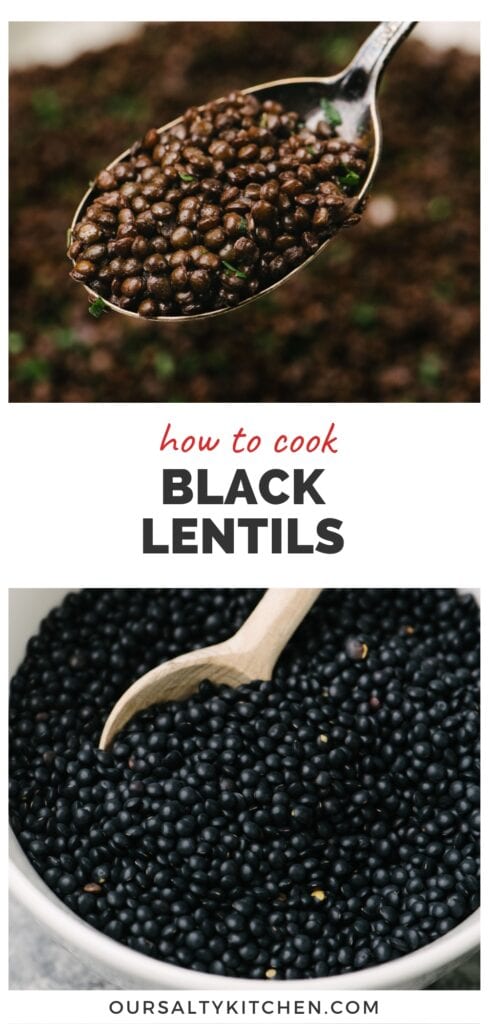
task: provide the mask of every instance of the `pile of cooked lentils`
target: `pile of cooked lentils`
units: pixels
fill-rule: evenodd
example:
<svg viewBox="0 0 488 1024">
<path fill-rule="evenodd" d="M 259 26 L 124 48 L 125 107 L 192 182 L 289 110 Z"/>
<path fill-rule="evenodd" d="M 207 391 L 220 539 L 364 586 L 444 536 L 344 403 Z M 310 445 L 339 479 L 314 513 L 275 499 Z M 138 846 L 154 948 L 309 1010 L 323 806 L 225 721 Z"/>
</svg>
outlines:
<svg viewBox="0 0 488 1024">
<path fill-rule="evenodd" d="M 321 244 L 344 226 L 359 221 L 351 200 L 367 170 L 367 149 L 360 143 L 348 143 L 337 135 L 341 117 L 328 100 L 313 132 L 300 122 L 299 115 L 271 99 L 260 102 L 255 96 L 236 92 L 200 108 L 191 107 L 178 124 L 160 134 L 151 128 L 123 160 L 97 174 L 91 200 L 75 228 L 67 253 L 75 264 L 70 275 L 119 308 L 147 317 L 196 314 L 235 306 L 279 280 L 317 251 Z"/>
<path fill-rule="evenodd" d="M 339 232 L 323 254 L 258 301 L 236 307 L 231 316 L 166 321 L 163 328 L 149 318 L 113 315 L 87 316 L 88 297 L 84 288 L 67 277 L 66 229 L 85 189 L 108 160 L 130 146 L 146 126 L 167 124 L 194 103 L 229 93 L 234 88 L 304 74 L 317 78 L 341 72 L 373 26 L 359 22 L 199 22 L 146 23 L 130 40 L 82 55 L 64 65 L 16 69 L 11 75 L 11 294 L 10 298 L 11 400 L 23 402 L 244 401 L 438 401 L 479 401 L 479 59 L 466 51 L 429 49 L 412 35 L 394 56 L 381 85 L 380 109 L 384 132 L 383 154 L 372 195 L 357 227 Z"/>
<path fill-rule="evenodd" d="M 12 825 L 29 859 L 51 889 L 88 924 L 137 951 L 179 966 L 213 974 L 271 980 L 327 977 L 378 965 L 419 949 L 459 925 L 479 904 L 479 611 L 473 598 L 450 590 L 332 590 L 322 595 L 282 654 L 271 682 L 254 682 L 236 689 L 204 682 L 192 699 L 158 705 L 136 716 L 105 753 L 97 749 L 104 720 L 117 698 L 135 678 L 162 660 L 230 636 L 256 604 L 260 593 L 250 590 L 87 590 L 69 595 L 45 617 L 12 681 L 10 715 L 10 796 Z"/>
</svg>

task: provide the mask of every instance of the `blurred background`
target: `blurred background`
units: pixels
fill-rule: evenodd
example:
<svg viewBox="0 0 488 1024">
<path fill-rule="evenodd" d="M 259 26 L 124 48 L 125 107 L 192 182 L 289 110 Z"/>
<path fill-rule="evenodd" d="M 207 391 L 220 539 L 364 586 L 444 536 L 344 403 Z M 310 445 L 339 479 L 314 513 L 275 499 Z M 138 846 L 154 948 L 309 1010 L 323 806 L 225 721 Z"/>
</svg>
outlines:
<svg viewBox="0 0 488 1024">
<path fill-rule="evenodd" d="M 336 238 L 322 257 L 276 292 L 229 316 L 191 325 L 157 325 L 108 314 L 95 321 L 87 313 L 88 295 L 69 278 L 65 233 L 87 184 L 105 164 L 151 127 L 165 123 L 189 106 L 264 80 L 295 75 L 329 75 L 342 69 L 373 26 L 369 23 L 89 23 L 11 23 L 11 335 L 11 401 L 461 401 L 479 401 L 479 28 L 477 23 L 422 23 L 394 57 L 380 90 L 385 152 L 362 224 Z"/>
</svg>

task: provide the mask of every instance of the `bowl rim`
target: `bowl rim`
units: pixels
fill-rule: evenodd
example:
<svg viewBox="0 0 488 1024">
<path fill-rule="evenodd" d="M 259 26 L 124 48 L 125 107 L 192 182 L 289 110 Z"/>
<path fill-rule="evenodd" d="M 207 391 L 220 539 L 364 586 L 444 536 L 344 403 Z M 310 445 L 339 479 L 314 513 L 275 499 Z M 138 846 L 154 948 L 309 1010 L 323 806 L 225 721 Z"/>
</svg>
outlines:
<svg viewBox="0 0 488 1024">
<path fill-rule="evenodd" d="M 11 828 L 10 831 L 10 863 L 9 876 L 11 893 L 36 917 L 70 949 L 78 950 L 91 961 L 116 973 L 120 973 L 148 983 L 152 988 L 189 989 L 222 989 L 226 988 L 257 989 L 278 985 L 293 989 L 316 988 L 334 990 L 410 988 L 412 983 L 426 975 L 439 973 L 450 964 L 476 951 L 480 943 L 480 909 L 476 910 L 449 932 L 423 947 L 386 963 L 340 975 L 321 978 L 270 981 L 204 973 L 165 962 L 136 951 L 99 931 L 70 910 L 48 887 L 32 866 Z"/>
</svg>

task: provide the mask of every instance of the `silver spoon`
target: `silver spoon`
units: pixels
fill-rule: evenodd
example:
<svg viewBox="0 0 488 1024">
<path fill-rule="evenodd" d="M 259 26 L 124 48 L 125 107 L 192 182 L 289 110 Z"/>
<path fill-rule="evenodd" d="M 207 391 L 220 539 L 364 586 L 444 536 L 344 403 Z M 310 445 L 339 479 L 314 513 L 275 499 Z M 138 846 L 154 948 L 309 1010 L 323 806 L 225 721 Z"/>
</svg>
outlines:
<svg viewBox="0 0 488 1024">
<path fill-rule="evenodd" d="M 262 102 L 270 99 L 282 103 L 286 110 L 294 110 L 300 115 L 307 128 L 313 131 L 324 116 L 322 105 L 324 101 L 331 103 L 340 120 L 340 136 L 346 141 L 352 143 L 360 137 L 369 136 L 369 161 L 367 173 L 359 191 L 350 202 L 350 210 L 356 208 L 369 190 L 380 160 L 382 143 L 382 135 L 377 103 L 378 87 L 383 72 L 395 51 L 415 26 L 417 22 L 382 22 L 373 31 L 344 70 L 335 76 L 324 78 L 293 78 L 274 81 L 250 87 L 241 91 L 255 96 Z M 232 307 L 190 315 L 161 316 L 149 319 L 162 322 L 194 321 L 222 315 L 247 304 L 275 290 L 319 256 L 332 239 L 328 239 L 310 256 L 278 281 Z M 96 198 L 96 193 L 91 186 L 82 199 L 75 213 L 71 227 L 72 234 L 85 209 Z M 135 312 L 124 310 L 104 299 L 104 306 L 120 314 L 138 319 L 145 319 Z M 181 123 L 180 117 L 157 129 L 160 135 Z M 128 148 L 109 165 L 108 169 L 123 161 L 131 152 Z M 88 285 L 83 286 L 94 301 L 99 297 Z"/>
</svg>

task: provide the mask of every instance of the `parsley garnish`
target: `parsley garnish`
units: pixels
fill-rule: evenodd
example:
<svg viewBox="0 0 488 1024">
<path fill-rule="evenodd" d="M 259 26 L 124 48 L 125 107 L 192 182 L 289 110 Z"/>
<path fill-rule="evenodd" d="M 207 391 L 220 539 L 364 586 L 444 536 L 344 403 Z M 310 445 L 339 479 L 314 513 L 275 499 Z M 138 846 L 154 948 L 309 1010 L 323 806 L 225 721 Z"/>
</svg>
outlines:
<svg viewBox="0 0 488 1024">
<path fill-rule="evenodd" d="M 240 278 L 245 279 L 247 278 L 247 274 L 235 267 L 226 260 L 222 260 L 222 264 L 224 265 L 228 272 Z"/>
<path fill-rule="evenodd" d="M 91 303 L 88 308 L 89 313 L 95 318 L 100 318 L 103 313 L 108 311 L 105 308 L 105 304 L 104 300 L 100 297 L 99 297 Z"/>
<path fill-rule="evenodd" d="M 185 182 L 191 182 L 195 180 L 193 176 L 182 172 L 178 172 L 179 174 L 180 179 Z"/>
<path fill-rule="evenodd" d="M 247 220 L 246 222 L 245 218 L 241 217 L 239 224 L 239 231 L 242 233 L 247 233 L 248 227 Z"/>
<path fill-rule="evenodd" d="M 333 128 L 342 124 L 342 119 L 341 115 L 335 106 L 325 98 L 320 99 L 320 106 L 325 117 L 325 118 Z"/>
<path fill-rule="evenodd" d="M 360 180 L 360 177 L 358 173 L 352 170 L 348 170 L 344 175 L 339 178 L 340 184 L 345 187 L 356 187 Z"/>
</svg>

